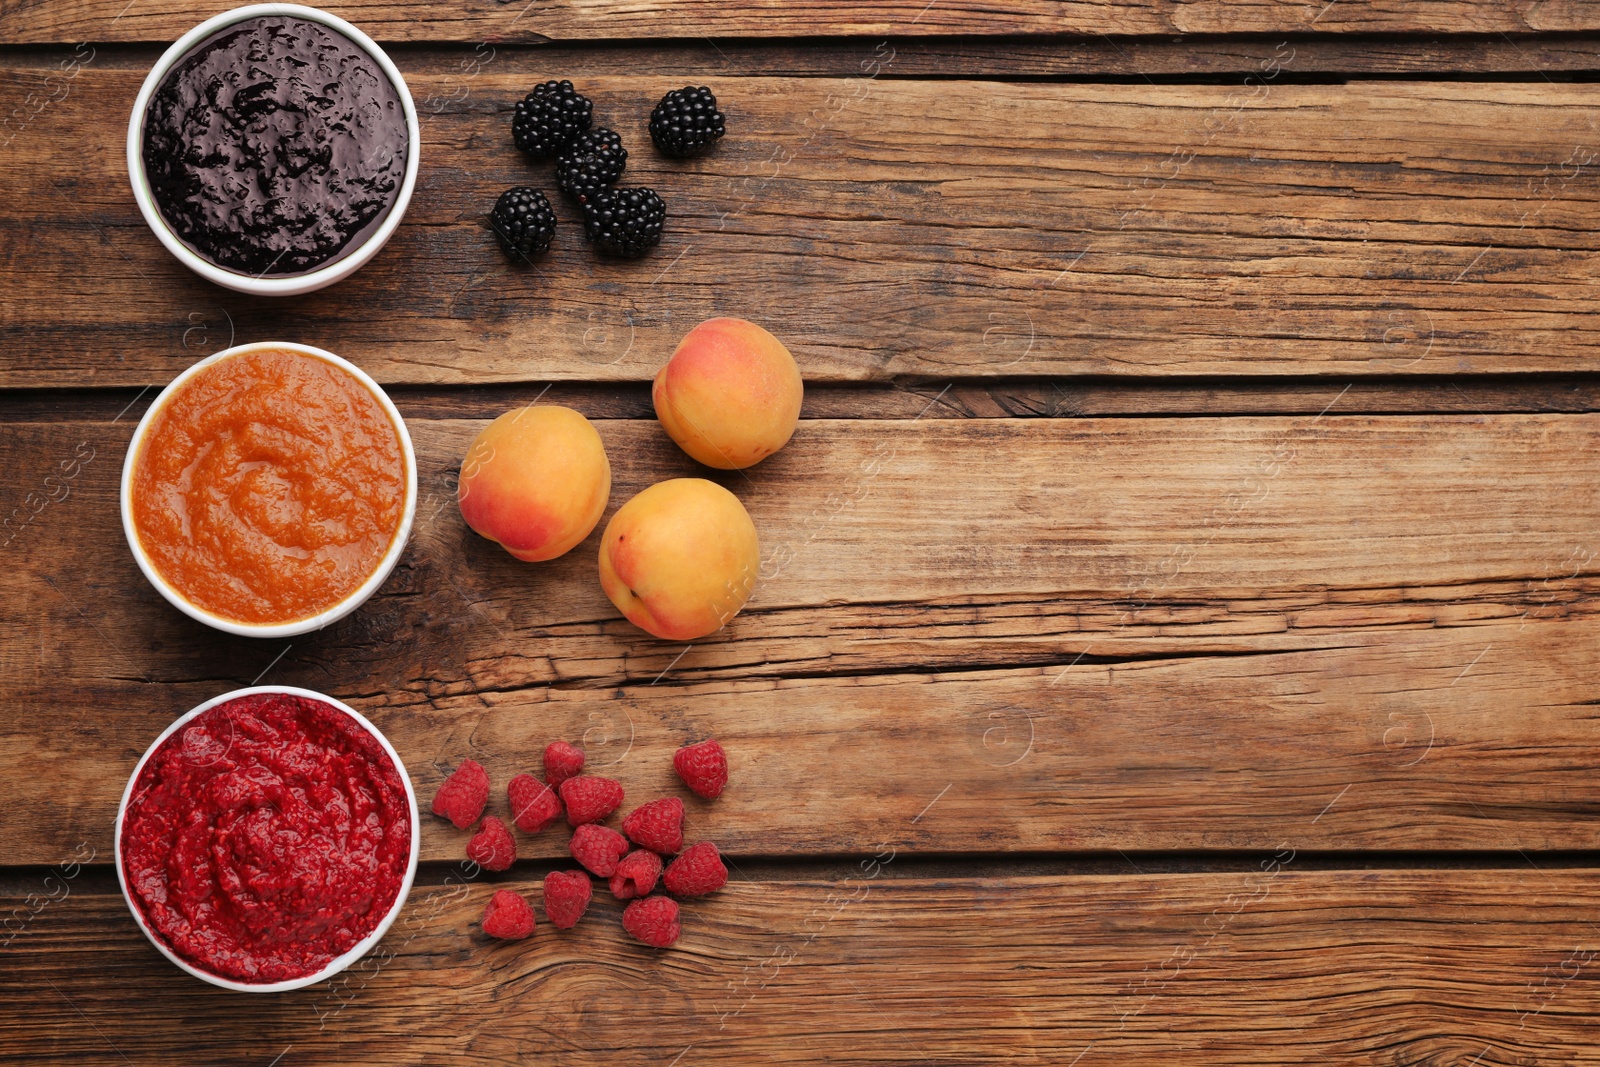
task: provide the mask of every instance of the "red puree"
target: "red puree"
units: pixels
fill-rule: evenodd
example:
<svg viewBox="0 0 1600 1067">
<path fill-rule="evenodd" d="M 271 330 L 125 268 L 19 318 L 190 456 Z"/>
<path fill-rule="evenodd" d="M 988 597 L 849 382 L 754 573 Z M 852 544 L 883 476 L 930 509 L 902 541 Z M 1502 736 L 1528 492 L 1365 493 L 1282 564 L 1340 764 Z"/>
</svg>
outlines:
<svg viewBox="0 0 1600 1067">
<path fill-rule="evenodd" d="M 150 927 L 176 954 L 207 972 L 245 983 L 274 983 L 315 973 L 371 933 L 392 906 L 409 863 L 412 830 L 406 790 L 392 759 L 359 723 L 325 702 L 280 694 L 259 694 L 230 700 L 203 713 L 167 739 L 143 766 L 124 818 L 120 850 L 131 895 Z"/>
</svg>

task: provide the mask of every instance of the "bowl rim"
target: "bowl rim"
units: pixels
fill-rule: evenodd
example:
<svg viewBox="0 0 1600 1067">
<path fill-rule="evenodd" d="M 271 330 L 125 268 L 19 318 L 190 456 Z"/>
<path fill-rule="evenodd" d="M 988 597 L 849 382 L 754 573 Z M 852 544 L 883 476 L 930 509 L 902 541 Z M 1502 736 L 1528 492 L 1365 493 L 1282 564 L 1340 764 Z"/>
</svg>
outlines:
<svg viewBox="0 0 1600 1067">
<path fill-rule="evenodd" d="M 414 447 L 403 418 L 382 387 L 356 365 L 326 350 L 296 342 L 262 341 L 229 347 L 195 362 L 171 381 L 153 401 L 134 430 L 123 465 L 119 495 L 123 532 L 138 566 L 152 586 L 175 607 L 195 620 L 232 635 L 269 639 L 294 636 L 320 629 L 351 613 L 375 593 L 396 566 L 409 541 L 414 523 L 418 491 L 417 464 Z M 267 349 L 282 349 L 324 360 L 348 373 L 374 395 L 396 429 L 406 470 L 405 502 L 400 522 L 388 549 L 370 576 L 348 596 L 316 615 L 286 623 L 259 624 L 243 623 L 220 616 L 189 601 L 162 576 L 141 545 L 134 522 L 132 505 L 134 465 L 156 415 L 186 383 L 210 365 L 248 352 Z"/>
<path fill-rule="evenodd" d="M 385 245 L 400 224 L 413 193 L 419 171 L 421 141 L 418 115 L 406 81 L 388 55 L 365 33 L 339 17 L 306 5 L 264 2 L 235 8 L 205 20 L 177 39 L 156 62 L 143 81 L 130 115 L 126 145 L 126 159 L 130 183 L 142 216 L 159 241 L 185 266 L 213 283 L 241 292 L 266 296 L 291 296 L 310 292 L 339 281 L 364 265 Z M 188 248 L 169 227 L 155 203 L 142 158 L 143 121 L 150 100 L 175 63 L 208 36 L 234 23 L 265 16 L 289 16 L 317 22 L 343 35 L 369 54 L 393 85 L 401 103 L 409 137 L 406 165 L 401 187 L 384 220 L 367 239 L 334 262 L 310 272 L 287 278 L 254 277 L 215 265 Z"/>
<path fill-rule="evenodd" d="M 356 710 L 334 698 L 312 690 L 292 686 L 266 685 L 240 688 L 206 700 L 167 726 L 145 751 L 131 773 L 119 803 L 114 830 L 115 868 L 123 898 L 143 934 L 165 957 L 187 973 L 219 987 L 242 992 L 270 993 L 302 988 L 335 975 L 359 960 L 380 941 L 396 920 L 410 893 L 418 867 L 420 851 L 420 818 L 413 784 L 397 751 L 380 730 Z M 396 897 L 382 921 L 363 939 L 314 974 L 272 983 L 246 983 L 207 972 L 179 956 L 155 934 L 129 892 L 121 848 L 123 825 L 133 789 L 149 759 L 169 737 L 204 712 L 223 703 L 246 696 L 268 693 L 285 694 L 324 702 L 349 716 L 378 742 L 393 763 L 405 789 L 411 824 L 409 861 Z"/>
</svg>

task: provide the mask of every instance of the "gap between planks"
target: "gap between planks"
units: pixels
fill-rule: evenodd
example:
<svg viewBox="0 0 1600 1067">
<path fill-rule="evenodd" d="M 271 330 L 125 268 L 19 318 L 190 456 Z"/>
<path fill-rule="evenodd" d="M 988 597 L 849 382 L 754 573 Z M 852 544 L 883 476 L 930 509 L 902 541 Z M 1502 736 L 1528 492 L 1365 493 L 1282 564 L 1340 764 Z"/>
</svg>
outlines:
<svg viewBox="0 0 1600 1067">
<path fill-rule="evenodd" d="M 668 74 L 690 78 L 861 76 L 863 60 L 885 43 L 896 58 L 879 76 L 886 78 L 1093 81 L 1154 78 L 1171 83 L 1204 83 L 1260 75 L 1262 62 L 1293 52 L 1292 68 L 1279 75 L 1285 81 L 1347 77 L 1437 79 L 1579 77 L 1600 70 L 1600 33 L 1386 34 L 1323 35 L 1291 33 L 1279 35 L 1008 37 L 773 39 L 729 38 L 668 41 L 603 40 L 581 44 L 480 44 L 443 41 L 388 43 L 385 48 L 407 73 L 460 75 L 494 63 L 545 69 L 554 77 Z M 147 70 L 167 44 L 95 43 L 94 66 L 103 69 Z M 0 45 L 0 69 L 53 70 L 67 44 Z"/>
<path fill-rule="evenodd" d="M 1265 848 L 1256 850 L 1125 850 L 1048 853 L 1024 852 L 980 852 L 949 854 L 901 854 L 881 873 L 885 879 L 934 879 L 941 880 L 1055 877 L 1065 879 L 1137 874 L 1142 876 L 1247 873 L 1259 870 L 1262 859 L 1275 851 Z M 1600 850 L 1297 850 L 1294 868 L 1311 871 L 1457 871 L 1528 870 L 1530 862 L 1545 871 L 1600 870 Z M 875 853 L 819 854 L 797 857 L 724 852 L 724 856 L 738 865 L 740 883 L 846 882 L 859 876 L 862 863 L 875 857 Z M 59 873 L 56 866 L 38 864 L 0 865 L 0 899 L 34 893 L 45 878 Z M 121 894 L 113 864 L 97 862 L 82 865 L 73 879 L 73 893 L 117 897 Z M 483 875 L 486 883 L 523 881 L 573 866 L 569 858 L 520 859 L 507 873 Z M 424 860 L 418 864 L 415 892 L 450 884 L 460 873 L 460 863 L 447 860 Z"/>
<path fill-rule="evenodd" d="M 1592 413 L 1600 410 L 1600 374 L 1508 375 L 1481 374 L 1342 381 L 1330 378 L 1180 378 L 1146 381 L 1087 376 L 1024 378 L 983 383 L 912 379 L 887 383 L 807 383 L 802 419 L 874 419 L 1236 417 L 1317 414 L 1336 396 L 1341 414 L 1379 415 Z M 486 418 L 534 401 L 578 407 L 593 419 L 655 419 L 648 383 L 555 381 L 483 386 L 389 386 L 386 390 L 407 419 Z M 119 419 L 138 420 L 163 383 L 153 382 L 143 387 L 14 389 L 0 397 L 0 423 L 107 423 Z"/>
</svg>

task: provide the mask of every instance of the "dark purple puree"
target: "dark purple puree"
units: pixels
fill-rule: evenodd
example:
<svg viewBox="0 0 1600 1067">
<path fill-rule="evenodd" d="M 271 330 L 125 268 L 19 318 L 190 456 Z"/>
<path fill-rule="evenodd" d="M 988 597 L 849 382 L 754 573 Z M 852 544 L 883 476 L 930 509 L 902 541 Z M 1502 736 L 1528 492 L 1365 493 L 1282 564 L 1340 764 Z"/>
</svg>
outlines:
<svg viewBox="0 0 1600 1067">
<path fill-rule="evenodd" d="M 366 50 L 326 26 L 298 18 L 269 16 L 232 24 L 196 46 L 173 67 L 147 107 L 143 130 L 143 160 L 156 203 L 164 219 L 185 244 L 215 265 L 254 276 L 304 274 L 326 265 L 359 246 L 391 209 L 403 181 L 408 147 L 407 121 L 396 89 Z"/>
</svg>

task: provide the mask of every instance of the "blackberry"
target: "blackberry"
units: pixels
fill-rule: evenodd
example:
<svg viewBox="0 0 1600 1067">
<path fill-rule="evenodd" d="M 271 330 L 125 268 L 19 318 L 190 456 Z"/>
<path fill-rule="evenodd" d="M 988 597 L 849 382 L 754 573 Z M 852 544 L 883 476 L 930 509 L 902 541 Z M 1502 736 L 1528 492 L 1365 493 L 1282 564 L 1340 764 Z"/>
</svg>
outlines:
<svg viewBox="0 0 1600 1067">
<path fill-rule="evenodd" d="M 659 150 L 669 157 L 684 158 L 700 152 L 725 134 L 725 116 L 718 110 L 716 98 L 708 87 L 700 86 L 667 92 L 651 113 L 649 124 L 652 139 Z"/>
<path fill-rule="evenodd" d="M 620 160 L 625 161 L 628 154 L 621 141 L 620 135 L 610 128 L 598 126 L 584 132 L 577 137 L 564 155 L 608 152 L 617 156 Z"/>
<path fill-rule="evenodd" d="M 600 189 L 584 205 L 586 237 L 602 252 L 627 258 L 638 258 L 660 243 L 666 214 L 666 206 L 654 190 L 646 188 Z"/>
<path fill-rule="evenodd" d="M 490 214 L 490 223 L 503 250 L 514 260 L 526 262 L 547 250 L 552 242 L 556 221 L 556 216 L 545 194 L 530 187 L 521 186 L 509 189 L 500 196 Z"/>
<path fill-rule="evenodd" d="M 576 92 L 571 82 L 552 80 L 536 87 L 516 106 L 513 122 L 513 136 L 517 148 L 533 159 L 548 159 L 564 151 L 580 134 L 589 129 L 592 121 L 592 103 L 588 98 Z"/>
<path fill-rule="evenodd" d="M 601 189 L 613 185 L 622 175 L 628 155 L 618 134 L 608 128 L 597 127 L 580 135 L 571 147 L 557 159 L 556 178 L 561 189 L 581 204 Z"/>
</svg>

